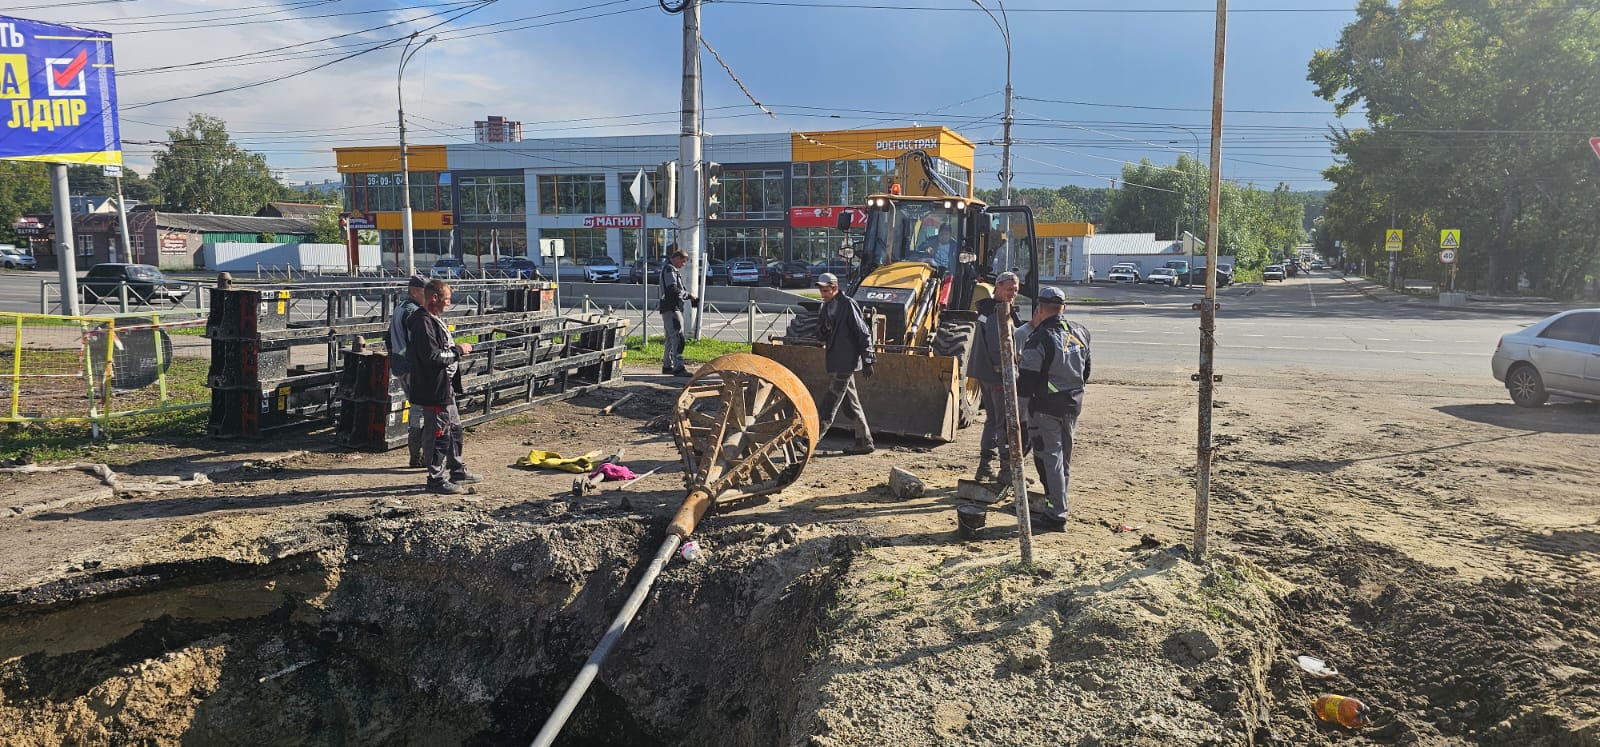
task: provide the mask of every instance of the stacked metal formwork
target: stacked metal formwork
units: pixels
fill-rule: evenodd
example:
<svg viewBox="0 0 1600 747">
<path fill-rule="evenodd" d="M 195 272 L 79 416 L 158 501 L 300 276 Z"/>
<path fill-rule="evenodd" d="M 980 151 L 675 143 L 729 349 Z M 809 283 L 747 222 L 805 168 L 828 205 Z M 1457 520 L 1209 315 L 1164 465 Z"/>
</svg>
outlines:
<svg viewBox="0 0 1600 747">
<path fill-rule="evenodd" d="M 356 447 L 382 450 L 404 444 L 408 407 L 403 393 L 390 377 L 387 354 L 382 344 L 394 304 L 404 298 L 405 280 L 241 286 L 212 290 L 212 313 L 207 325 L 213 356 L 208 384 L 212 389 L 211 433 L 220 436 L 258 436 L 280 427 L 334 420 L 339 442 Z M 444 315 L 456 338 L 473 341 L 474 351 L 462 361 L 463 392 L 458 399 L 464 423 L 479 423 L 621 379 L 625 321 L 606 317 L 565 318 L 555 310 L 552 285 L 543 281 L 502 279 L 452 282 L 455 307 Z M 326 345 L 326 358 L 315 349 Z"/>
</svg>

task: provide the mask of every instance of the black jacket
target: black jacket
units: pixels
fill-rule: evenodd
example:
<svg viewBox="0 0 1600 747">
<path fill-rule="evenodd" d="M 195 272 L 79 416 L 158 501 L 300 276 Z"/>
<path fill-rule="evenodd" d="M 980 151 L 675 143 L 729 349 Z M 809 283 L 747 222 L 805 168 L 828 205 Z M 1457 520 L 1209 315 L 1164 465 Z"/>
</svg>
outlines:
<svg viewBox="0 0 1600 747">
<path fill-rule="evenodd" d="M 425 309 L 421 309 L 407 316 L 408 341 L 407 356 L 411 367 L 409 396 L 412 404 L 442 406 L 454 403 L 453 378 L 456 374 L 460 351 L 442 320 Z"/>
<path fill-rule="evenodd" d="M 875 353 L 871 344 L 871 333 L 858 302 L 841 292 L 832 301 L 824 304 L 819 313 L 818 337 L 825 345 L 825 367 L 828 373 L 848 373 L 860 370 L 863 365 L 872 365 L 875 361 Z"/>
</svg>

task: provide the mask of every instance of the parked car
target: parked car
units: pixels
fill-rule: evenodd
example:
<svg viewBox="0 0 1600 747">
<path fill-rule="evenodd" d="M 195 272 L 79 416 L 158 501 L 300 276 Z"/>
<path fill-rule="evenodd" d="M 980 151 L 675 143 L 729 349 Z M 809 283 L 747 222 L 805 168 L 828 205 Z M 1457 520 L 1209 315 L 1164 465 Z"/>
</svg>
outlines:
<svg viewBox="0 0 1600 747">
<path fill-rule="evenodd" d="M 770 285 L 777 288 L 792 287 L 802 287 L 810 285 L 812 281 L 811 267 L 802 261 L 779 261 L 771 263 L 767 266 L 767 274 Z"/>
<path fill-rule="evenodd" d="M 435 262 L 429 273 L 431 277 L 451 279 L 463 277 L 466 270 L 465 264 L 461 259 L 454 257 L 440 257 Z"/>
<path fill-rule="evenodd" d="M 491 266 L 491 271 L 496 277 L 519 278 L 542 278 L 542 274 L 537 263 L 530 258 L 513 256 L 502 256 Z"/>
<path fill-rule="evenodd" d="M 1505 384 L 1513 402 L 1521 407 L 1536 407 L 1546 402 L 1550 393 L 1588 400 L 1600 400 L 1600 309 L 1579 309 L 1556 314 L 1520 330 L 1501 336 L 1492 357 L 1492 371 L 1495 378 Z"/>
<path fill-rule="evenodd" d="M 824 272 L 831 273 L 840 279 L 841 283 L 847 279 L 851 269 L 856 266 L 841 259 L 833 259 L 816 262 L 809 267 L 813 281 Z"/>
<path fill-rule="evenodd" d="M 1325 261 L 1318 259 L 1311 261 L 1310 270 L 1314 271 L 1318 271 L 1326 269 Z"/>
<path fill-rule="evenodd" d="M 663 259 L 651 259 L 649 260 L 635 260 L 632 264 L 629 271 L 629 282 L 638 284 L 644 281 L 646 272 L 648 269 L 648 279 L 650 284 L 660 284 Z"/>
<path fill-rule="evenodd" d="M 729 268 L 727 262 L 712 260 L 706 269 L 707 285 L 730 285 Z"/>
<path fill-rule="evenodd" d="M 606 255 L 592 255 L 581 260 L 580 264 L 583 269 L 583 281 L 588 282 L 620 282 L 620 267 L 614 259 Z"/>
<path fill-rule="evenodd" d="M 14 249 L 0 250 L 0 265 L 7 269 L 35 269 L 37 265 L 36 259 L 30 255 Z"/>
<path fill-rule="evenodd" d="M 192 284 L 167 278 L 159 269 L 152 265 L 120 263 L 102 263 L 91 267 L 79 285 L 84 299 L 92 302 L 102 299 L 119 300 L 121 296 L 121 286 L 126 285 L 128 300 L 141 303 L 149 303 L 160 300 L 167 300 L 176 303 L 181 302 L 193 288 Z"/>
<path fill-rule="evenodd" d="M 754 261 L 746 260 L 739 260 L 728 263 L 728 284 L 733 285 L 760 285 L 764 274 L 763 266 Z"/>
<path fill-rule="evenodd" d="M 1191 266 L 1187 260 L 1168 260 L 1162 266 L 1173 270 L 1176 278 L 1176 285 L 1188 286 L 1192 283 Z"/>
<path fill-rule="evenodd" d="M 1216 275 L 1216 284 L 1218 288 L 1230 285 L 1233 281 L 1231 265 L 1219 265 Z M 1197 265 L 1193 271 L 1196 281 L 1204 277 L 1205 269 L 1205 265 Z"/>
<path fill-rule="evenodd" d="M 1159 267 L 1151 270 L 1145 281 L 1151 284 L 1163 284 L 1172 287 L 1180 285 L 1180 281 L 1176 270 L 1169 267 Z"/>
<path fill-rule="evenodd" d="M 1286 275 L 1283 266 L 1279 265 L 1269 265 L 1263 269 L 1263 281 L 1270 281 L 1275 280 L 1281 282 L 1285 280 Z"/>
<path fill-rule="evenodd" d="M 1142 275 L 1137 266 L 1129 263 L 1120 263 L 1112 266 L 1107 274 L 1107 280 L 1114 283 L 1138 283 L 1142 282 Z"/>
</svg>

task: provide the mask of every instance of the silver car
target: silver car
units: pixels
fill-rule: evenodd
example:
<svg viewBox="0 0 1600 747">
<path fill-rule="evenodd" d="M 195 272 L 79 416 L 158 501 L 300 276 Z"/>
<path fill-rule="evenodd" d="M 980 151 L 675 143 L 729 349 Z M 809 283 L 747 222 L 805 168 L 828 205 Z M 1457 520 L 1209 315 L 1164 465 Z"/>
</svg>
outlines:
<svg viewBox="0 0 1600 747">
<path fill-rule="evenodd" d="M 37 265 L 36 259 L 30 255 L 13 249 L 0 250 L 0 265 L 7 269 L 34 269 Z"/>
<path fill-rule="evenodd" d="M 1550 393 L 1587 400 L 1600 400 L 1600 309 L 1582 309 L 1559 313 L 1520 330 L 1501 336 L 1492 358 L 1493 377 L 1505 384 L 1514 403 L 1524 407 L 1536 407 L 1546 402 Z"/>
</svg>

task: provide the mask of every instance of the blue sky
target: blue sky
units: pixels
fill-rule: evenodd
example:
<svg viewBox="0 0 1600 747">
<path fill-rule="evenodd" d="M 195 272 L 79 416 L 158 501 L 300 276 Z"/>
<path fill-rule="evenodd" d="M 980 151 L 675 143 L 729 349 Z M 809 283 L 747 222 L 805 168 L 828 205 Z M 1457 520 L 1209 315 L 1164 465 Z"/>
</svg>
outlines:
<svg viewBox="0 0 1600 747">
<path fill-rule="evenodd" d="M 374 0 L 122 0 L 43 3 L 30 9 L 7 12 L 25 18 L 82 25 L 114 32 L 124 136 L 130 166 L 147 171 L 153 144 L 194 111 L 222 117 L 242 146 L 261 152 L 293 182 L 333 178 L 333 146 L 394 143 L 398 44 L 334 61 L 423 29 L 473 4 L 436 0 L 403 3 Z M 706 130 L 713 134 L 943 124 L 979 143 L 977 185 L 996 187 L 1006 55 L 1000 32 L 972 0 L 723 0 L 702 5 L 703 34 L 757 99 L 779 114 L 775 120 L 754 107 L 709 53 L 703 60 Z M 1171 164 L 1178 152 L 1208 151 L 1215 8 L 1214 0 L 1015 0 L 1007 5 L 1013 53 L 1015 186 L 1106 186 L 1127 160 Z M 676 132 L 681 68 L 681 17 L 663 12 L 653 0 L 498 0 L 428 32 L 439 35 L 408 67 L 404 91 L 412 143 L 470 142 L 472 121 L 494 113 L 524 122 L 526 138 Z M 1269 188 L 1281 181 L 1298 190 L 1324 187 L 1318 172 L 1332 161 L 1323 134 L 1337 120 L 1305 79 L 1307 62 L 1316 48 L 1331 47 L 1354 14 L 1354 0 L 1234 0 L 1229 7 L 1224 177 Z M 245 89 L 164 103 L 152 102 L 263 82 L 310 68 L 314 71 Z M 256 65 L 221 58 L 256 52 Z"/>
</svg>

